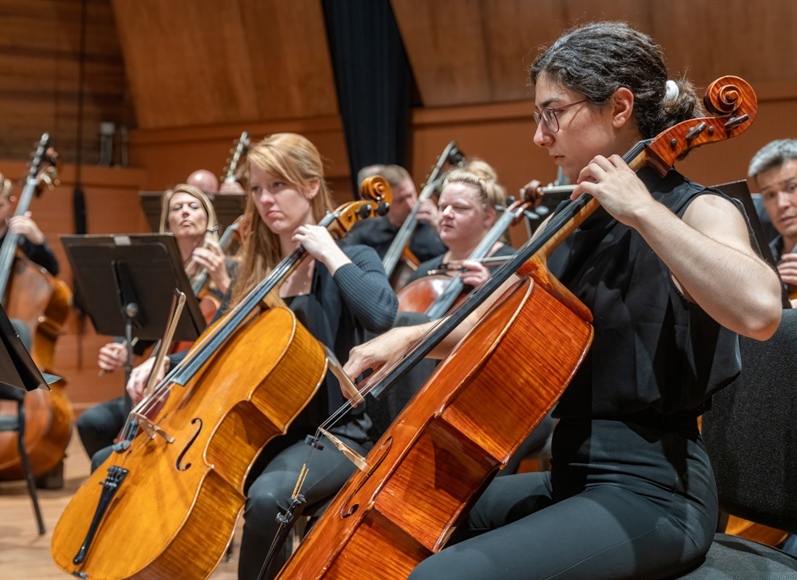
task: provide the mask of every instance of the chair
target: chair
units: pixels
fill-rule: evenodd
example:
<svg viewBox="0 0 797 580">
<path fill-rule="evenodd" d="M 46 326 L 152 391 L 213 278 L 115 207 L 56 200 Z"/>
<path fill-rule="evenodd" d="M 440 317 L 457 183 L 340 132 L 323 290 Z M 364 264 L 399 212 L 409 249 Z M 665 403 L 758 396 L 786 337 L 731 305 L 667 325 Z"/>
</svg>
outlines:
<svg viewBox="0 0 797 580">
<path fill-rule="evenodd" d="M 738 517 L 793 533 L 797 532 L 797 402 L 797 310 L 784 310 L 780 328 L 773 338 L 765 343 L 742 338 L 741 349 L 743 372 L 736 381 L 713 397 L 711 410 L 703 416 L 702 430 L 715 472 L 721 509 Z M 726 580 L 732 578 L 780 579 L 797 577 L 797 559 L 779 550 L 728 534 L 717 534 L 704 562 L 700 567 L 681 577 L 690 580 Z"/>
<path fill-rule="evenodd" d="M 24 444 L 25 430 L 25 416 L 24 403 L 25 391 L 5 385 L 0 385 L 0 400 L 13 401 L 17 403 L 17 413 L 12 415 L 0 415 L 0 432 L 16 431 L 17 435 L 19 455 L 27 484 L 29 494 L 32 501 L 38 527 L 39 535 L 45 535 L 45 527 L 40 507 L 34 478 L 28 454 Z"/>
</svg>

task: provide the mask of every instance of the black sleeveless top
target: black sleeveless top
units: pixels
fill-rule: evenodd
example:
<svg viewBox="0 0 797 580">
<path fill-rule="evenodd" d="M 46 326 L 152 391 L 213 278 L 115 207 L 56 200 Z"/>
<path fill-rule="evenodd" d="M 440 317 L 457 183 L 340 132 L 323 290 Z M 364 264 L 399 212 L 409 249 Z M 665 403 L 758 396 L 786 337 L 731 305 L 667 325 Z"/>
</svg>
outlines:
<svg viewBox="0 0 797 580">
<path fill-rule="evenodd" d="M 737 335 L 719 325 L 698 306 L 687 301 L 675 286 L 668 268 L 635 230 L 616 221 L 600 207 L 551 257 L 552 272 L 593 312 L 595 336 L 589 353 L 555 409 L 554 415 L 560 417 L 614 418 L 642 412 L 670 415 L 695 415 L 705 410 L 711 393 L 731 382 L 741 370 Z M 689 181 L 672 170 L 663 179 L 652 173 L 639 173 L 654 197 L 681 218 L 691 200 L 705 193 L 721 195 Z"/>
</svg>

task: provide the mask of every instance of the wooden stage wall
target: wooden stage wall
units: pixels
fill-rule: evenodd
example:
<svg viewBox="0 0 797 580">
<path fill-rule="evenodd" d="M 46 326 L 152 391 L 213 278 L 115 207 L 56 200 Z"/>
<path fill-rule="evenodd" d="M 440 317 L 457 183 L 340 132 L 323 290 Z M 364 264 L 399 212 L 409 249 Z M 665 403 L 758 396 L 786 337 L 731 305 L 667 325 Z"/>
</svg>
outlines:
<svg viewBox="0 0 797 580">
<path fill-rule="evenodd" d="M 292 131 L 304 134 L 318 146 L 327 161 L 327 176 L 340 203 L 353 196 L 320 0 L 147 0 L 88 0 L 83 125 L 78 124 L 77 98 L 79 74 L 81 0 L 6 0 L 0 4 L 0 19 L 8 26 L 0 47 L 0 68 L 6 81 L 0 95 L 4 124 L 0 133 L 0 159 L 0 170 L 16 180 L 26 173 L 22 160 L 42 131 L 49 131 L 66 161 L 76 159 L 78 127 L 83 128 L 84 163 L 96 163 L 100 120 L 130 126 L 130 169 L 83 167 L 82 179 L 87 198 L 89 233 L 136 232 L 148 230 L 138 200 L 138 190 L 162 190 L 180 182 L 194 169 L 206 168 L 220 174 L 233 141 L 246 129 L 255 140 L 273 132 Z M 553 180 L 556 171 L 545 152 L 532 144 L 534 127 L 525 71 L 540 43 L 549 43 L 571 25 L 599 18 L 627 20 L 662 43 L 673 76 L 683 73 L 702 86 L 721 75 L 736 74 L 750 81 L 760 98 L 760 109 L 752 129 L 740 138 L 693 153 L 679 168 L 696 181 L 710 184 L 743 179 L 750 156 L 771 139 L 793 137 L 797 112 L 797 41 L 791 30 L 797 16 L 796 0 L 496 0 L 390 0 L 417 84 L 420 106 L 413 110 L 411 172 L 420 185 L 447 142 L 453 139 L 468 156 L 482 158 L 494 165 L 510 194 L 530 179 Z M 57 348 L 57 362 L 77 411 L 122 392 L 120 376 L 97 377 L 96 350 L 107 338 L 94 336 L 90 323 L 82 334 L 73 315 Z M 66 167 L 61 186 L 33 204 L 34 215 L 61 259 L 65 279 L 71 280 L 57 235 L 72 231 L 72 192 L 75 168 Z M 514 231 L 513 243 L 521 243 L 522 231 Z"/>
</svg>

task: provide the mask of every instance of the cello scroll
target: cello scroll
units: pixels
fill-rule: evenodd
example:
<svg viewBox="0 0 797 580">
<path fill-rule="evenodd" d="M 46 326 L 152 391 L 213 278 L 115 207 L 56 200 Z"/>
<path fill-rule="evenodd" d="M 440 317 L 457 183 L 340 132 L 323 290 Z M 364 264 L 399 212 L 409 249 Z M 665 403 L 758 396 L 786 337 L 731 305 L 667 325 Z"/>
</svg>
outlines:
<svg viewBox="0 0 797 580">
<path fill-rule="evenodd" d="M 329 228 L 331 233 L 341 236 L 348 232 L 358 220 L 384 215 L 387 213 L 392 194 L 390 186 L 385 178 L 377 175 L 366 178 L 361 185 L 360 194 L 361 200 L 350 202 L 341 206 L 335 211 L 336 223 Z"/>
<path fill-rule="evenodd" d="M 673 166 L 676 160 L 681 159 L 693 149 L 701 145 L 725 140 L 741 134 L 751 126 L 757 112 L 757 98 L 750 84 L 737 76 L 724 76 L 714 81 L 707 87 L 703 102 L 707 110 L 716 116 L 688 120 L 673 126 L 652 140 L 646 148 L 655 156 L 645 161 L 651 165 L 662 175 Z M 639 169 L 629 163 L 634 170 Z"/>
</svg>

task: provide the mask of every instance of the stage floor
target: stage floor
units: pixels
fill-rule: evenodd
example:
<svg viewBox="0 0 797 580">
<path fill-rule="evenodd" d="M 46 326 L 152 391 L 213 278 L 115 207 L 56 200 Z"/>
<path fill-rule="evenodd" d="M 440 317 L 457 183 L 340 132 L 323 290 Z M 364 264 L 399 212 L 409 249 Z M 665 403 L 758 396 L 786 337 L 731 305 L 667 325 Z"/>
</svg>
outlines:
<svg viewBox="0 0 797 580">
<path fill-rule="evenodd" d="M 89 473 L 90 464 L 75 432 L 68 448 L 65 464 L 65 484 L 63 490 L 39 490 L 39 499 L 47 532 L 44 536 L 38 536 L 32 505 L 24 482 L 0 482 L 0 580 L 70 578 L 56 567 L 50 555 L 50 542 L 53 528 L 72 495 Z M 231 562 L 223 562 L 210 578 L 214 580 L 234 580 L 237 576 L 237 548 Z M 240 538 L 240 529 L 236 534 L 236 540 Z"/>
</svg>

